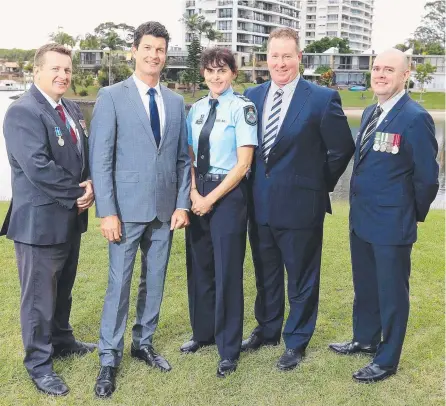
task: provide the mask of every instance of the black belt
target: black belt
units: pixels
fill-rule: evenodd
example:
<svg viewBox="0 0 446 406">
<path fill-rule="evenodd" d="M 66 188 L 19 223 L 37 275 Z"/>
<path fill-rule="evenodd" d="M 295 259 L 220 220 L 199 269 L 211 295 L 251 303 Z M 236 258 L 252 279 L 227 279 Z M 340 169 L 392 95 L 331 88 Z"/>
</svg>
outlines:
<svg viewBox="0 0 446 406">
<path fill-rule="evenodd" d="M 223 180 L 227 175 L 225 174 L 213 174 L 207 173 L 204 175 L 198 175 L 198 179 L 205 181 L 215 182 L 219 182 Z"/>
</svg>

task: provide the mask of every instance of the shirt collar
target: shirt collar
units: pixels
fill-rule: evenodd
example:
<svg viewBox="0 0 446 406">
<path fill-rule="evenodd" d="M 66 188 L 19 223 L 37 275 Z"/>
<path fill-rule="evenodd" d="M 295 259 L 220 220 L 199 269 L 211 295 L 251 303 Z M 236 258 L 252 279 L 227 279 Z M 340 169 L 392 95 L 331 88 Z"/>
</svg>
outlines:
<svg viewBox="0 0 446 406">
<path fill-rule="evenodd" d="M 62 105 L 61 100 L 58 102 L 54 101 L 54 99 L 53 99 L 48 95 L 38 86 L 34 83 L 35 86 L 41 93 L 49 103 L 52 107 L 53 108 L 55 109 L 58 105 Z"/>
<path fill-rule="evenodd" d="M 283 90 L 285 95 L 293 94 L 295 89 L 296 89 L 300 77 L 299 73 L 294 80 L 287 84 L 282 87 L 279 87 L 275 82 L 271 81 L 271 91 L 273 95 L 279 88 Z"/>
<path fill-rule="evenodd" d="M 231 86 L 221 94 L 217 99 L 219 101 L 219 105 L 220 104 L 225 101 L 228 97 L 234 94 L 234 92 Z M 209 93 L 206 99 L 206 101 L 209 105 L 209 100 L 211 99 L 210 92 Z"/>
<path fill-rule="evenodd" d="M 387 114 L 397 103 L 404 95 L 405 93 L 405 89 L 402 89 L 401 91 L 389 99 L 387 100 L 382 104 L 377 103 L 379 107 L 383 110 L 383 114 Z"/>
<path fill-rule="evenodd" d="M 141 97 L 145 97 L 147 95 L 148 91 L 151 87 L 149 86 L 138 78 L 134 73 L 132 76 L 134 80 L 136 86 Z M 160 83 L 158 80 L 158 82 L 155 87 L 154 87 L 159 97 L 160 95 L 161 97 L 161 92 Z"/>
</svg>

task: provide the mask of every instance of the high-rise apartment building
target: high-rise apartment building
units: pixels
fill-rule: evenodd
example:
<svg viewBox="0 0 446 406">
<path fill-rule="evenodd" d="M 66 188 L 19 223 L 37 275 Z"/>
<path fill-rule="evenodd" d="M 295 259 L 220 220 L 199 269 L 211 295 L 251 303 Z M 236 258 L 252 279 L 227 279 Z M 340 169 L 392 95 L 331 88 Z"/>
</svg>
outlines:
<svg viewBox="0 0 446 406">
<path fill-rule="evenodd" d="M 300 34 L 301 44 L 302 49 L 313 42 L 324 37 L 336 37 L 348 39 L 350 48 L 354 53 L 360 53 L 371 49 L 371 42 L 373 22 L 374 0 L 303 0 L 301 3 Z"/>
<path fill-rule="evenodd" d="M 260 48 L 267 39 L 270 32 L 275 28 L 281 26 L 290 27 L 298 31 L 299 27 L 300 1 L 286 0 L 186 0 L 185 5 L 185 15 L 199 14 L 204 16 L 206 20 L 213 23 L 215 29 L 222 33 L 222 39 L 216 42 L 210 42 L 203 37 L 202 46 L 216 45 L 230 48 L 233 52 L 242 53 L 250 53 L 253 46 Z M 190 34 L 185 32 L 186 45 L 190 43 Z"/>
</svg>

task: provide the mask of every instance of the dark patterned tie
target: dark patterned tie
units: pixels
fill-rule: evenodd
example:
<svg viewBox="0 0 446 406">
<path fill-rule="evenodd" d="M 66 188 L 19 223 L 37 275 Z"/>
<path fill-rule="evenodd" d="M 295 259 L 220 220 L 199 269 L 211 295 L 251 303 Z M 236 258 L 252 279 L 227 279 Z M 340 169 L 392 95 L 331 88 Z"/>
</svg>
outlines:
<svg viewBox="0 0 446 406">
<path fill-rule="evenodd" d="M 368 125 L 367 126 L 363 136 L 361 140 L 360 147 L 360 159 L 362 158 L 367 142 L 375 131 L 376 129 L 378 120 L 383 110 L 380 106 L 377 106 L 373 113 Z"/>
<path fill-rule="evenodd" d="M 284 91 L 282 89 L 278 89 L 275 93 L 273 97 L 273 106 L 272 106 L 268 117 L 262 144 L 262 155 L 265 161 L 267 161 L 269 153 L 278 133 L 282 99 Z"/>
<path fill-rule="evenodd" d="M 56 109 L 61 119 L 70 133 L 72 140 L 75 143 L 73 144 L 77 144 L 77 137 L 73 128 L 71 128 L 71 127 L 67 121 L 65 113 L 62 106 L 60 104 L 56 106 Z"/>
<path fill-rule="evenodd" d="M 156 101 L 154 96 L 158 93 L 155 88 L 150 88 L 148 91 L 150 97 L 149 101 L 150 121 L 152 130 L 155 140 L 157 147 L 159 146 L 161 138 L 160 121 L 159 113 Z"/>
<path fill-rule="evenodd" d="M 216 116 L 216 108 L 218 104 L 218 99 L 210 99 L 209 102 L 211 107 L 209 113 L 208 117 L 200 133 L 198 145 L 197 170 L 198 169 L 198 174 L 203 175 L 208 172 L 210 165 L 210 147 L 209 138 L 215 122 Z"/>
</svg>

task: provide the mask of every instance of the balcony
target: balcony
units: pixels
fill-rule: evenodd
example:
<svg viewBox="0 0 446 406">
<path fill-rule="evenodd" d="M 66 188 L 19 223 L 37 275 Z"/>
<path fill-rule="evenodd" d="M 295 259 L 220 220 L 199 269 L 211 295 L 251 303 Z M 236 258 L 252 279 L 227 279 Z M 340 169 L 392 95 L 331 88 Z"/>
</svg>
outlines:
<svg viewBox="0 0 446 406">
<path fill-rule="evenodd" d="M 186 1 L 186 8 L 188 8 L 195 7 L 195 3 L 196 5 L 195 1 Z"/>
</svg>

